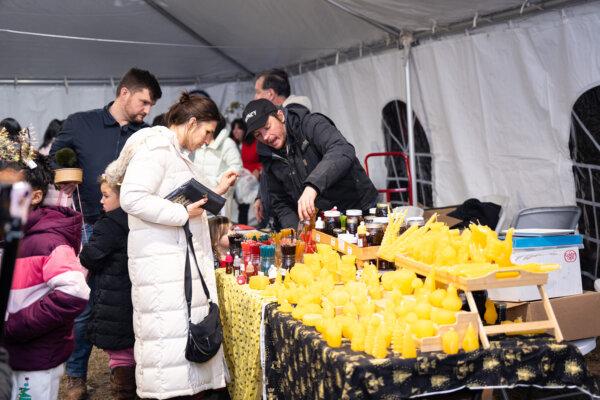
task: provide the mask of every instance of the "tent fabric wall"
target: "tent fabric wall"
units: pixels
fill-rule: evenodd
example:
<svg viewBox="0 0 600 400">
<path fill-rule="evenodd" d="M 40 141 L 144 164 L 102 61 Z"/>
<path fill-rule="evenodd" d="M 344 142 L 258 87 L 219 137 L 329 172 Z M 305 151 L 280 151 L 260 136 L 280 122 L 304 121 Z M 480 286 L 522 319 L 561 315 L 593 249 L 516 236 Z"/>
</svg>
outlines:
<svg viewBox="0 0 600 400">
<path fill-rule="evenodd" d="M 434 203 L 439 206 L 461 203 L 468 198 L 495 194 L 509 196 L 509 214 L 521 208 L 575 203 L 574 183 L 568 147 L 571 106 L 581 93 L 600 81 L 600 49 L 595 38 L 600 37 L 600 6 L 593 4 L 560 14 L 556 12 L 534 18 L 511 27 L 505 25 L 476 35 L 455 37 L 426 43 L 413 49 L 413 68 L 415 79 L 413 98 L 415 112 L 427 132 L 433 155 Z M 396 51 L 324 68 L 297 76 L 292 79 L 294 93 L 311 97 L 314 109 L 330 116 L 357 149 L 361 161 L 366 153 L 383 150 L 384 146 L 381 124 L 381 111 L 385 104 L 394 99 L 405 100 L 402 52 Z M 385 173 L 380 163 L 373 178 L 379 188 L 383 185 Z"/>
<path fill-rule="evenodd" d="M 94 109 L 103 107 L 115 98 L 115 89 L 111 85 L 95 86 L 70 86 L 68 89 L 61 85 L 45 86 L 18 86 L 0 86 L 0 118 L 13 117 L 24 127 L 28 126 L 33 127 L 36 143 L 41 144 L 44 132 L 49 122 L 54 118 L 63 119 L 72 113 Z M 253 93 L 253 85 L 248 82 L 240 82 L 216 85 L 205 89 L 217 104 L 221 110 L 225 110 L 233 100 L 250 99 Z M 173 103 L 177 101 L 182 91 L 194 89 L 190 86 L 163 86 L 161 88 L 163 95 L 146 118 L 146 122 L 150 124 L 156 115 L 166 112 Z"/>
<path fill-rule="evenodd" d="M 0 109 L 2 113 L 1 118 L 12 117 L 19 121 L 23 127 L 32 126 L 35 132 L 35 139 L 40 144 L 49 121 L 55 118 L 62 119 L 75 112 L 84 111 L 103 107 L 115 98 L 115 89 L 111 85 L 95 86 L 72 86 L 67 89 L 63 86 L 18 86 L 0 86 Z M 168 86 L 162 87 L 163 95 L 148 117 L 146 117 L 146 122 L 151 123 L 154 116 L 166 111 L 170 105 L 174 102 L 185 87 Z"/>
</svg>

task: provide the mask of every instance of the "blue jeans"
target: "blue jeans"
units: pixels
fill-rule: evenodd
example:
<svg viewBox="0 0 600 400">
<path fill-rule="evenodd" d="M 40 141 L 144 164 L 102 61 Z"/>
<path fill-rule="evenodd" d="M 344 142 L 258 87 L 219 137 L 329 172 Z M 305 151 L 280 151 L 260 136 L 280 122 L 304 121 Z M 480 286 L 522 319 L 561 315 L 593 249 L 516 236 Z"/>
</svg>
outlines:
<svg viewBox="0 0 600 400">
<path fill-rule="evenodd" d="M 72 354 L 66 363 L 66 375 L 74 377 L 86 378 L 87 374 L 88 362 L 92 349 L 92 344 L 86 339 L 87 330 L 87 326 L 91 313 L 91 301 L 93 297 L 93 288 L 92 281 L 87 281 L 90 288 L 90 300 L 83 311 L 74 321 L 74 326 L 75 346 Z M 93 225 L 89 224 L 84 224 L 82 228 L 82 244 L 87 243 L 93 231 Z"/>
</svg>

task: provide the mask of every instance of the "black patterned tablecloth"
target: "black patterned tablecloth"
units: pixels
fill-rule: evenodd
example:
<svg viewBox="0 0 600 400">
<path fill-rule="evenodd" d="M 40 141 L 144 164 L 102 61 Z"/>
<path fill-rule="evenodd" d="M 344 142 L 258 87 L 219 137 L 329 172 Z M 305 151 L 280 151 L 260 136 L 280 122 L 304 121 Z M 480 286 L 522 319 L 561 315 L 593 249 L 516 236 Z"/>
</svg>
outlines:
<svg viewBox="0 0 600 400">
<path fill-rule="evenodd" d="M 491 340 L 491 349 L 453 355 L 438 353 L 428 353 L 415 359 L 407 360 L 392 356 L 385 359 L 376 359 L 361 352 L 351 351 L 349 342 L 345 340 L 342 347 L 336 349 L 329 347 L 318 332 L 285 314 L 276 311 L 276 304 L 267 305 L 265 316 L 265 347 L 266 357 L 265 368 L 267 399 L 397 399 L 430 393 L 449 391 L 466 386 L 473 388 L 524 385 L 552 388 L 575 387 L 595 396 L 600 396 L 600 387 L 597 381 L 589 374 L 583 357 L 573 345 L 554 342 L 553 338 L 545 336 L 527 337 L 503 337 Z"/>
</svg>

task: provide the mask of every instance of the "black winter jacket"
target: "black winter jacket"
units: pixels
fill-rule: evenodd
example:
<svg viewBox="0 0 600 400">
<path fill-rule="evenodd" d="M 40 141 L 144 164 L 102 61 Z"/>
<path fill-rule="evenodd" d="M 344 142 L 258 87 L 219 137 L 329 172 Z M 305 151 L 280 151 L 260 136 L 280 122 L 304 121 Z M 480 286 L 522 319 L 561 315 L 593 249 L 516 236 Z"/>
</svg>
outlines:
<svg viewBox="0 0 600 400">
<path fill-rule="evenodd" d="M 134 339 L 132 318 L 133 310 L 131 296 L 131 283 L 128 272 L 127 243 L 127 237 L 129 232 L 127 214 L 119 208 L 103 215 L 96 223 L 90 240 L 83 248 L 80 254 L 80 263 L 90 271 L 94 289 L 91 294 L 92 309 L 87 331 L 88 339 L 98 348 L 109 350 L 119 350 L 133 347 Z"/>
<path fill-rule="evenodd" d="M 310 185 L 317 190 L 318 194 L 314 205 L 321 210 L 328 210 L 335 206 L 341 211 L 352 209 L 367 210 L 376 203 L 378 193 L 356 156 L 354 147 L 349 143 L 326 116 L 316 113 L 312 114 L 305 108 L 285 108 L 285 120 L 287 136 L 284 148 L 280 150 L 274 150 L 270 159 L 266 159 L 263 166 L 267 174 L 273 212 L 279 220 L 282 227 L 291 227 L 296 228 L 298 223 L 297 202 L 306 186 Z"/>
</svg>

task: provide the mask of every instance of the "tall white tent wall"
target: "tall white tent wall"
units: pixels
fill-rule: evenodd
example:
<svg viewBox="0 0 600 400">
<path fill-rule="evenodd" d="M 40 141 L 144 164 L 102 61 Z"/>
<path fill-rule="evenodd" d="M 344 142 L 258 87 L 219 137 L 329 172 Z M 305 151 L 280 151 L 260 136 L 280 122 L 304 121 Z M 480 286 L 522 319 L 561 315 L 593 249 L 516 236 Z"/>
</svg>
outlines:
<svg viewBox="0 0 600 400">
<path fill-rule="evenodd" d="M 72 85 L 67 87 L 63 85 L 42 86 L 36 85 L 20 85 L 12 86 L 6 85 L 0 86 L 0 109 L 2 113 L 1 118 L 13 117 L 24 126 L 33 126 L 35 133 L 35 139 L 37 143 L 41 144 L 44 132 L 49 122 L 54 118 L 63 119 L 72 113 L 104 107 L 108 103 L 114 100 L 116 88 L 109 85 L 91 86 Z M 146 122 L 151 123 L 155 116 L 168 110 L 168 107 L 176 101 L 182 91 L 191 88 L 184 86 L 162 86 L 163 96 L 152 109 L 150 114 L 146 118 Z"/>
<path fill-rule="evenodd" d="M 597 3 L 568 10 L 564 13 L 552 12 L 509 26 L 504 24 L 470 36 L 462 35 L 427 42 L 413 49 L 414 76 L 413 100 L 415 113 L 427 133 L 433 155 L 434 204 L 440 206 L 460 203 L 468 198 L 496 194 L 510 196 L 509 213 L 525 207 L 575 203 L 574 182 L 568 145 L 571 108 L 577 97 L 587 89 L 600 82 L 600 49 L 595 38 L 600 37 L 600 8 Z M 292 77 L 293 93 L 310 97 L 314 110 L 329 115 L 356 148 L 360 161 L 367 153 L 385 150 L 381 123 L 381 110 L 387 102 L 396 99 L 405 100 L 402 52 L 393 51 L 319 69 Z M 373 176 L 377 187 L 385 187 L 385 169 L 383 163 L 374 164 Z"/>
<path fill-rule="evenodd" d="M 574 180 L 568 145 L 571 109 L 578 96 L 586 89 L 600 82 L 600 47 L 594 39 L 600 35 L 600 10 L 596 7 L 585 7 L 566 17 L 558 13 L 541 16 L 535 21 L 528 21 L 521 27 L 496 29 L 483 34 L 453 38 L 424 45 L 414 49 L 415 67 L 422 93 L 432 147 L 435 182 L 434 198 L 437 204 L 456 204 L 469 197 L 497 194 L 510 196 L 510 212 L 524 207 L 575 204 Z"/>
</svg>

